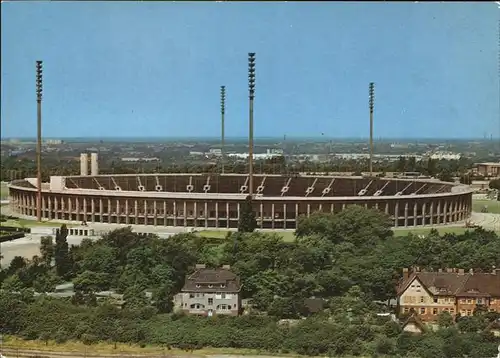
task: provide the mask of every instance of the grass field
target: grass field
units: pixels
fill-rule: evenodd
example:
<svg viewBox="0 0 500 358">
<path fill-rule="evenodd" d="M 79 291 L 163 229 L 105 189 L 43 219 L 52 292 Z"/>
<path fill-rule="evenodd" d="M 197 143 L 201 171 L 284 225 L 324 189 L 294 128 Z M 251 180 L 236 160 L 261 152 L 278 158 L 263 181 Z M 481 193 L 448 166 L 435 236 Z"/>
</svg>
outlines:
<svg viewBox="0 0 500 358">
<path fill-rule="evenodd" d="M 150 355 L 174 356 L 183 355 L 197 356 L 218 355 L 224 354 L 231 355 L 236 355 L 257 356 L 263 354 L 270 356 L 271 354 L 257 350 L 238 349 L 226 348 L 207 348 L 193 351 L 193 353 L 175 349 L 168 350 L 167 347 L 147 345 L 144 348 L 134 344 L 117 344 L 115 350 L 114 344 L 102 342 L 91 345 L 85 345 L 80 342 L 70 341 L 62 344 L 58 344 L 53 341 L 44 342 L 39 340 L 27 341 L 11 336 L 3 336 L 3 344 L 4 348 L 11 349 L 43 351 L 62 352 L 73 352 L 79 356 L 94 354 L 107 354 Z M 298 357 L 298 355 L 279 354 L 281 356 Z"/>
<path fill-rule="evenodd" d="M 8 188 L 6 183 L 2 182 L 0 184 L 0 200 L 4 200 L 8 199 L 8 192 L 9 194 Z"/>
<path fill-rule="evenodd" d="M 475 212 L 481 212 L 484 206 L 487 206 L 488 213 L 496 214 L 500 214 L 500 201 L 494 200 L 473 200 L 472 205 L 472 210 Z"/>
<path fill-rule="evenodd" d="M 46 221 L 38 222 L 36 220 L 20 219 L 8 219 L 7 221 L 3 222 L 2 221 L 2 226 L 20 227 L 24 228 L 28 228 L 41 226 L 54 227 L 59 227 L 63 224 L 62 223 L 50 221 Z M 77 225 L 74 224 L 67 224 L 66 223 L 67 227 L 72 227 Z"/>
</svg>

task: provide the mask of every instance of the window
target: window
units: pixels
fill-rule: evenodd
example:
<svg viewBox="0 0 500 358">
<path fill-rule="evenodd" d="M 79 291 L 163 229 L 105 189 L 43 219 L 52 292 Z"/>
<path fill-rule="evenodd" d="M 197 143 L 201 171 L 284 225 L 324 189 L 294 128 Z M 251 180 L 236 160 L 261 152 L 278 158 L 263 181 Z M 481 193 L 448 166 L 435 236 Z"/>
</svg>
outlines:
<svg viewBox="0 0 500 358">
<path fill-rule="evenodd" d="M 468 299 L 466 300 L 467 304 L 472 304 L 472 299 Z"/>
<path fill-rule="evenodd" d="M 455 312 L 454 308 L 451 308 L 449 311 L 449 312 L 452 316 Z"/>
<path fill-rule="evenodd" d="M 225 288 L 227 286 L 225 284 L 221 284 L 220 286 L 221 288 Z"/>
<path fill-rule="evenodd" d="M 213 286 L 214 285 L 210 284 L 209 283 L 208 288 L 213 288 Z"/>
<path fill-rule="evenodd" d="M 420 314 L 424 315 L 426 312 L 426 308 L 420 308 Z"/>
<path fill-rule="evenodd" d="M 434 303 L 438 303 L 438 298 L 435 298 L 433 299 Z"/>
<path fill-rule="evenodd" d="M 226 294 L 225 293 L 221 293 L 221 299 L 226 299 Z"/>
<path fill-rule="evenodd" d="M 192 293 L 190 293 L 189 296 L 190 298 L 194 298 L 196 296 Z"/>
<path fill-rule="evenodd" d="M 433 308 L 433 315 L 437 315 L 438 313 L 438 309 L 437 308 Z"/>
<path fill-rule="evenodd" d="M 479 305 L 483 304 L 483 300 L 480 298 L 478 298 L 476 302 L 477 302 L 478 306 Z"/>
<path fill-rule="evenodd" d="M 202 286 L 200 284 L 196 284 L 196 288 L 200 288 Z"/>
<path fill-rule="evenodd" d="M 420 303 L 424 303 L 425 299 L 422 295 L 420 298 Z"/>
<path fill-rule="evenodd" d="M 409 313 L 410 309 L 406 307 L 403 309 L 404 314 L 405 313 Z"/>
<path fill-rule="evenodd" d="M 472 310 L 468 309 L 467 311 L 466 309 L 466 314 L 467 316 L 471 316 L 472 314 Z"/>
<path fill-rule="evenodd" d="M 208 298 L 208 305 L 213 305 L 213 298 Z"/>
</svg>

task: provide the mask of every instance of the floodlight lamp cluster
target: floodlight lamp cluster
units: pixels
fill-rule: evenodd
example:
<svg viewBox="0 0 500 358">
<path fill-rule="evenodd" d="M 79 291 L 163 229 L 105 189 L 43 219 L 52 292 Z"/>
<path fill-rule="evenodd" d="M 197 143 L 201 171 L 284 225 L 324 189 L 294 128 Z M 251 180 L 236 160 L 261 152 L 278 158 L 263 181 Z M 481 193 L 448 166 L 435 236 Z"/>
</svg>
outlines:
<svg viewBox="0 0 500 358">
<path fill-rule="evenodd" d="M 372 82 L 370 82 L 369 87 L 369 106 L 370 112 L 373 112 L 374 106 L 374 95 L 375 97 L 374 90 L 375 84 Z"/>
<path fill-rule="evenodd" d="M 225 86 L 221 86 L 220 92 L 221 100 L 221 113 L 224 114 L 225 112 Z"/>
<path fill-rule="evenodd" d="M 250 99 L 254 100 L 255 86 L 255 53 L 248 53 L 248 70 L 249 90 L 249 95 Z"/>
<path fill-rule="evenodd" d="M 43 68 L 42 70 L 43 61 L 36 61 L 36 89 L 37 101 L 39 101 L 40 102 L 42 98 L 42 76 Z"/>
</svg>

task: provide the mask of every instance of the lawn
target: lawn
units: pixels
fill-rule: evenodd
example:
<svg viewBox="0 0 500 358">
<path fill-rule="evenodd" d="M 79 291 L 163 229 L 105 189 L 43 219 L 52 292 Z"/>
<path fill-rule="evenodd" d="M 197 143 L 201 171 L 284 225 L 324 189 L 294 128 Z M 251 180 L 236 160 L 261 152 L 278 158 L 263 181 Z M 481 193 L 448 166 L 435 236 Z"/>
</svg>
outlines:
<svg viewBox="0 0 500 358">
<path fill-rule="evenodd" d="M 192 357 L 204 357 L 212 355 L 222 355 L 220 354 L 235 355 L 258 356 L 265 353 L 267 357 L 272 355 L 258 350 L 225 348 L 207 348 L 193 351 L 192 353 L 173 348 L 169 350 L 165 347 L 159 346 L 147 345 L 144 347 L 134 344 L 129 344 L 117 343 L 115 350 L 113 343 L 100 342 L 92 345 L 85 345 L 81 342 L 69 341 L 65 343 L 59 344 L 53 341 L 46 342 L 38 340 L 33 340 L 27 341 L 11 336 L 4 336 L 3 348 L 5 348 L 5 353 L 9 354 L 8 350 L 14 354 L 15 350 L 24 351 L 30 350 L 44 352 L 65 352 L 69 353 L 74 352 L 76 356 L 84 356 L 95 354 L 117 355 L 117 357 L 121 355 L 146 356 L 152 356 L 156 357 L 160 354 L 165 357 L 188 355 Z M 298 357 L 298 355 L 279 354 L 283 357 L 288 356 Z"/>
<path fill-rule="evenodd" d="M 63 224 L 62 223 L 51 221 L 47 221 L 37 222 L 36 220 L 20 219 L 9 219 L 6 221 L 1 223 L 3 227 L 4 226 L 18 227 L 29 228 L 42 226 L 51 227 L 59 227 Z M 75 224 L 65 224 L 69 227 L 76 226 Z"/>
<path fill-rule="evenodd" d="M 472 210 L 475 212 L 481 212 L 484 206 L 487 206 L 488 213 L 499 214 L 500 214 L 500 201 L 494 200 L 473 200 L 472 205 Z"/>
<path fill-rule="evenodd" d="M 0 185 L 0 200 L 7 200 L 8 198 L 9 191 L 7 185 L 7 183 L 3 182 L 1 182 Z"/>
</svg>

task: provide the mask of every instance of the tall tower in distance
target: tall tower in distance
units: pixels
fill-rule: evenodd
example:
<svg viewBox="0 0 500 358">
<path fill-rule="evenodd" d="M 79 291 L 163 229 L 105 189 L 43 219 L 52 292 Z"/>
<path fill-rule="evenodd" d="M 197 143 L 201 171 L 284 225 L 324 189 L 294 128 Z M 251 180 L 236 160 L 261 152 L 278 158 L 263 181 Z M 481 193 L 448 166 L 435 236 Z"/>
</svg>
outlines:
<svg viewBox="0 0 500 358">
<path fill-rule="evenodd" d="M 88 160 L 89 162 L 88 154 L 86 153 L 81 153 L 80 156 L 80 175 L 83 176 L 88 176 L 89 172 L 88 167 Z"/>
<path fill-rule="evenodd" d="M 91 175 L 93 176 L 97 176 L 99 171 L 98 168 L 98 153 L 91 153 Z"/>
</svg>

